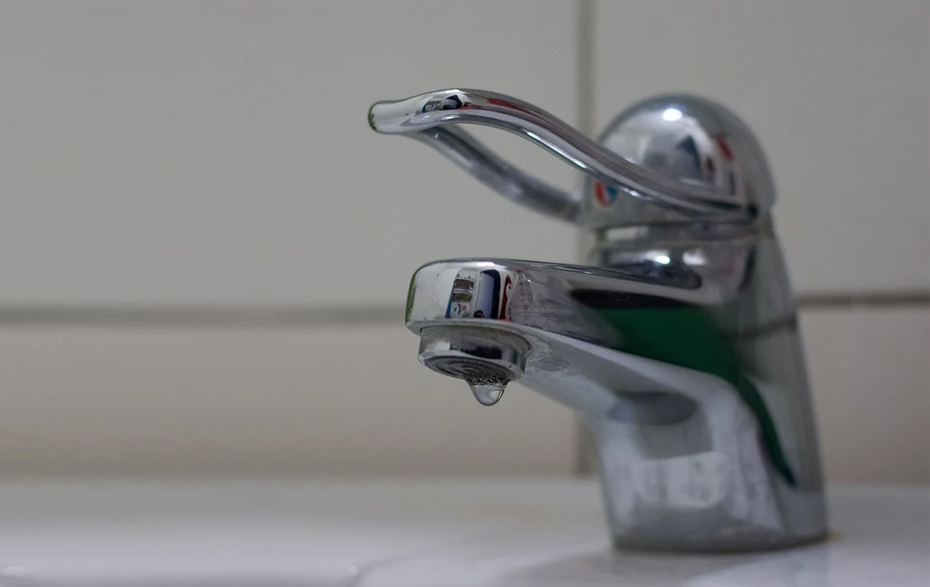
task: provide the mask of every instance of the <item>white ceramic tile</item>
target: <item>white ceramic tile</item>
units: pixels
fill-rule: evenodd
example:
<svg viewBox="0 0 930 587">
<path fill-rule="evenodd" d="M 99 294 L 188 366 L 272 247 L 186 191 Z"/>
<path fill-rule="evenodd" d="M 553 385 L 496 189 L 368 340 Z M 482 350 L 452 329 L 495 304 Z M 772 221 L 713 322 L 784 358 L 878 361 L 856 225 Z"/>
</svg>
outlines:
<svg viewBox="0 0 930 587">
<path fill-rule="evenodd" d="M 820 431 L 822 454 L 827 478 L 831 481 L 900 482 L 930 483 L 930 313 L 930 309 L 904 308 L 900 309 L 804 310 L 801 319 Z"/>
<path fill-rule="evenodd" d="M 722 101 L 743 117 L 757 133 L 769 157 L 780 197 L 774 212 L 794 281 L 800 291 L 924 289 L 930 285 L 930 247 L 930 74 L 930 4 L 924 1 L 867 2 L 851 1 L 805 2 L 694 1 L 688 0 L 601 2 L 596 2 L 596 121 L 601 129 L 618 111 L 646 95 L 672 91 L 696 93 Z"/>
<path fill-rule="evenodd" d="M 81 0 L 0 3 L 0 190 L 4 200 L 0 223 L 0 303 L 344 303 L 402 301 L 411 272 L 421 263 L 440 257 L 493 255 L 567 261 L 575 259 L 574 230 L 511 205 L 425 147 L 404 138 L 379 136 L 370 130 L 365 117 L 370 103 L 446 87 L 480 87 L 525 97 L 571 121 L 576 117 L 574 2 L 308 1 L 304 2 L 118 1 Z M 520 163 L 563 185 L 573 185 L 573 172 L 526 142 L 490 132 L 488 139 Z"/>
<path fill-rule="evenodd" d="M 360 474 L 451 473 L 570 474 L 574 453 L 574 420 L 570 411 L 515 383 L 494 408 L 479 406 L 463 383 L 434 373 L 416 363 L 417 338 L 401 325 L 367 326 L 302 330 L 247 329 L 15 328 L 0 328 L 0 398 L 0 470 L 4 473 L 87 473 Z"/>
</svg>

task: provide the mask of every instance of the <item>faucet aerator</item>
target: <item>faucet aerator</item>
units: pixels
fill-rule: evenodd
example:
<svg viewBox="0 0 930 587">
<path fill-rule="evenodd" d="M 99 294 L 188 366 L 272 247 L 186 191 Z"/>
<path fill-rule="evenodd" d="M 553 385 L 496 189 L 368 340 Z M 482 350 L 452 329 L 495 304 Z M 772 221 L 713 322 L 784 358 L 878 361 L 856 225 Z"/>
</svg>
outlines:
<svg viewBox="0 0 930 587">
<path fill-rule="evenodd" d="M 423 328 L 418 359 L 423 365 L 438 373 L 466 381 L 477 401 L 486 406 L 494 405 L 500 400 L 508 383 L 523 376 L 529 344 L 519 336 L 491 327 L 454 326 Z"/>
</svg>

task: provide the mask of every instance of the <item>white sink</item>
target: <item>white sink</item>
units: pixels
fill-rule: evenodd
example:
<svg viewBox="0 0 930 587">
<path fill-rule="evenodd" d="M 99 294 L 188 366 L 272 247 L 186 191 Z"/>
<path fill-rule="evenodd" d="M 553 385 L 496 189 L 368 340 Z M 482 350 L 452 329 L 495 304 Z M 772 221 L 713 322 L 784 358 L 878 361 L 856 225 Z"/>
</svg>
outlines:
<svg viewBox="0 0 930 587">
<path fill-rule="evenodd" d="M 747 587 L 818 586 L 853 587 L 869 585 L 927 586 L 930 582 L 930 492 L 927 488 L 837 487 L 829 491 L 832 537 L 825 543 L 794 550 L 753 555 L 691 556 L 611 552 L 597 486 L 592 480 L 497 480 L 317 481 L 29 481 L 0 483 L 0 587 L 189 587 L 259 587 L 355 585 L 370 587 L 549 585 L 682 586 Z"/>
</svg>

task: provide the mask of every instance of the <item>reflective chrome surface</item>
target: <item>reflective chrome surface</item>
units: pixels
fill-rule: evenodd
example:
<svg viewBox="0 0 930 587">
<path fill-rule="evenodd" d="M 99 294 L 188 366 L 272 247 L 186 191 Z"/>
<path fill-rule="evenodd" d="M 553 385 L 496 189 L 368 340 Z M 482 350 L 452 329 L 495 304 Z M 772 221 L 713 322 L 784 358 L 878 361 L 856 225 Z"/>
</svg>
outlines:
<svg viewBox="0 0 930 587">
<path fill-rule="evenodd" d="M 456 124 L 479 124 L 513 132 L 541 146 L 588 174 L 603 190 L 616 196 L 617 191 L 665 210 L 671 218 L 691 221 L 698 220 L 730 221 L 751 219 L 772 204 L 767 176 L 755 181 L 755 170 L 733 160 L 731 151 L 747 150 L 746 164 L 761 154 L 750 133 L 731 112 L 700 98 L 689 96 L 665 96 L 644 102 L 615 121 L 600 145 L 551 114 L 515 98 L 488 91 L 450 88 L 401 100 L 374 103 L 369 112 L 369 125 L 382 134 L 404 134 L 426 143 L 502 195 L 541 212 L 568 220 L 586 222 L 586 203 L 593 199 L 592 189 L 587 190 L 588 199 L 567 193 L 512 167 Z M 625 214 L 613 224 L 627 224 L 635 219 Z"/>
<path fill-rule="evenodd" d="M 501 259 L 463 259 L 432 262 L 415 272 L 408 296 L 407 327 L 421 337 L 420 362 L 438 372 L 465 380 L 483 404 L 497 403 L 508 383 L 515 380 L 582 413 L 595 441 L 609 526 L 617 547 L 689 551 L 735 551 L 785 547 L 820 539 L 827 530 L 815 426 L 791 289 L 768 213 L 775 196 L 762 151 L 744 124 L 730 112 L 704 99 L 670 95 L 643 101 L 620 115 L 602 138 L 610 153 L 535 107 L 489 92 L 450 90 L 372 107 L 372 127 L 385 132 L 412 132 L 509 197 L 591 227 L 597 238 L 587 266 Z M 580 199 L 538 187 L 534 180 L 515 171 L 463 134 L 437 125 L 482 119 L 535 140 L 592 175 Z"/>
</svg>

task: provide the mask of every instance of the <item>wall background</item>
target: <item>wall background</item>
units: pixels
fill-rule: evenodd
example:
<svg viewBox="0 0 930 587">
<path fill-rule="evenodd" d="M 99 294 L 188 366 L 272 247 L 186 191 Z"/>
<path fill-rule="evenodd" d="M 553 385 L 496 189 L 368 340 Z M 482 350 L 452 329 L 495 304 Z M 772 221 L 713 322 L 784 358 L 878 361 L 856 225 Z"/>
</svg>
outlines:
<svg viewBox="0 0 930 587">
<path fill-rule="evenodd" d="M 482 473 L 570 474 L 580 467 L 576 424 L 572 413 L 516 385 L 494 410 L 479 406 L 463 386 L 416 364 L 416 338 L 402 327 L 403 298 L 410 274 L 420 263 L 441 257 L 486 255 L 574 261 L 584 239 L 573 229 L 516 208 L 414 142 L 374 135 L 364 115 L 372 101 L 457 85 L 492 89 L 527 99 L 594 133 L 625 105 L 652 92 L 687 91 L 718 98 L 747 119 L 768 152 L 780 193 L 774 215 L 802 305 L 801 320 L 812 376 L 827 475 L 832 480 L 930 482 L 930 51 L 930 5 L 926 2 L 561 1 L 217 2 L 5 2 L 0 9 L 0 267 L 0 474 L 119 473 L 327 474 Z M 565 187 L 578 180 L 570 169 L 514 138 L 482 132 L 482 137 L 525 167 Z"/>
</svg>

